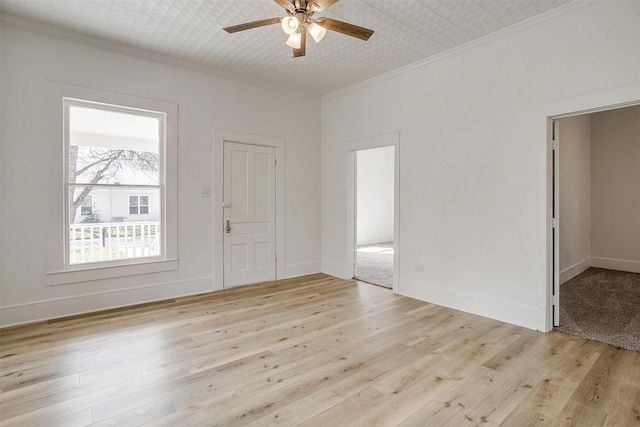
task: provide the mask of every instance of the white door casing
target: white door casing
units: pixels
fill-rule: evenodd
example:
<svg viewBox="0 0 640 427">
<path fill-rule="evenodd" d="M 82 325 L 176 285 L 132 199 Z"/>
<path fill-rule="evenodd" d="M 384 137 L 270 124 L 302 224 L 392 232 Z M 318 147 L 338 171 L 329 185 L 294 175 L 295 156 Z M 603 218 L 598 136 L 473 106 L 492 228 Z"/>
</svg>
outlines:
<svg viewBox="0 0 640 427">
<path fill-rule="evenodd" d="M 538 330 L 547 332 L 553 329 L 554 323 L 554 289 L 561 287 L 556 282 L 559 278 L 559 272 L 554 271 L 559 260 L 554 259 L 558 251 L 553 233 L 554 191 L 553 163 L 554 157 L 552 137 L 553 121 L 565 117 L 602 111 L 640 104 L 640 83 L 633 84 L 600 90 L 569 97 L 565 97 L 544 102 L 537 106 L 537 114 L 541 125 L 539 139 L 546 142 L 546 155 L 542 156 L 541 173 L 542 180 L 539 184 L 547 189 L 544 207 L 545 227 L 546 243 L 544 252 L 546 276 L 547 280 L 541 288 L 541 300 L 544 304 L 541 305 Z"/>
<path fill-rule="evenodd" d="M 399 284 L 400 210 L 400 133 L 391 133 L 377 136 L 363 138 L 344 142 L 344 149 L 347 160 L 347 197 L 346 210 L 347 216 L 346 220 L 347 228 L 346 239 L 347 257 L 346 270 L 342 277 L 346 279 L 352 279 L 356 273 L 356 256 L 357 251 L 356 236 L 357 218 L 356 193 L 357 151 L 390 146 L 395 146 L 394 157 L 394 256 L 393 261 L 394 267 L 392 292 L 400 293 Z"/>
<path fill-rule="evenodd" d="M 276 199 L 275 188 L 275 148 L 232 142 L 224 142 L 224 211 L 223 218 L 225 230 L 224 237 L 224 288 L 276 279 L 275 203 Z"/>
<path fill-rule="evenodd" d="M 213 226 L 211 230 L 211 240 L 213 252 L 213 290 L 225 289 L 224 264 L 225 255 L 224 248 L 225 223 L 224 218 L 225 213 L 224 202 L 224 147 L 227 142 L 231 142 L 254 145 L 265 147 L 271 147 L 275 149 L 275 159 L 277 163 L 275 170 L 275 249 L 278 260 L 276 264 L 276 279 L 281 279 L 287 277 L 285 269 L 285 225 L 284 216 L 285 194 L 285 172 L 286 168 L 285 149 L 286 144 L 284 138 L 222 129 L 213 129 L 213 166 L 211 178 L 212 194 Z"/>
<path fill-rule="evenodd" d="M 552 248 L 553 266 L 553 297 L 552 301 L 553 309 L 553 326 L 560 326 L 560 274 L 559 265 L 560 261 L 559 250 L 559 238 L 560 234 L 559 223 L 559 207 L 560 199 L 559 194 L 560 184 L 559 141 L 560 137 L 559 130 L 559 120 L 552 120 L 551 125 L 552 163 L 552 230 L 553 250 Z"/>
</svg>

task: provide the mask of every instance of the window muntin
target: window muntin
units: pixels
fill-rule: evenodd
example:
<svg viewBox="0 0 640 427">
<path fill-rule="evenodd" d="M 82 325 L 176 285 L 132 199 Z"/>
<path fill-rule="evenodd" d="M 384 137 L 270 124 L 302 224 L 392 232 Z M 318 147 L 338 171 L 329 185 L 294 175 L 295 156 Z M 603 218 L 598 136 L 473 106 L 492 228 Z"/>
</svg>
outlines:
<svg viewBox="0 0 640 427">
<path fill-rule="evenodd" d="M 164 165 L 162 161 L 164 145 L 165 121 L 163 113 L 69 99 L 65 99 L 66 113 L 65 131 L 67 152 L 66 171 L 67 216 L 68 220 L 66 257 L 68 266 L 92 263 L 117 264 L 143 258 L 147 259 L 164 256 L 161 236 L 163 228 Z M 76 215 L 88 204 L 87 199 L 91 199 L 91 208 L 90 221 L 83 221 L 82 215 Z M 132 192 L 137 193 L 135 197 L 135 212 L 132 211 Z"/>
<path fill-rule="evenodd" d="M 129 196 L 129 215 L 144 215 L 149 214 L 149 196 L 134 195 L 136 196 Z"/>
</svg>

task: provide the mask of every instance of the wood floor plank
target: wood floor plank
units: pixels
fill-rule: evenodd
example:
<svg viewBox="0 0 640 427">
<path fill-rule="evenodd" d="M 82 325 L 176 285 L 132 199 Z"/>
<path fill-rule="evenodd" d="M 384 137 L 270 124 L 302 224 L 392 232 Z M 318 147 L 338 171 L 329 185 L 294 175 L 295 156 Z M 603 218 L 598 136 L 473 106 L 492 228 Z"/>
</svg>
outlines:
<svg viewBox="0 0 640 427">
<path fill-rule="evenodd" d="M 334 394 L 331 390 L 324 389 L 305 398 L 289 404 L 282 408 L 250 423 L 247 425 L 258 427 L 266 425 L 273 426 L 278 426 L 282 425 L 291 426 L 299 425 L 306 422 L 311 418 L 341 403 L 342 399 Z"/>
<path fill-rule="evenodd" d="M 50 419 L 45 422 L 41 424 L 42 426 L 53 427 L 85 427 L 93 424 L 93 418 L 91 409 L 89 408 L 58 418 L 54 419 Z"/>
<path fill-rule="evenodd" d="M 315 416 L 305 421 L 305 425 L 322 427 L 336 424 L 336 422 L 346 426 L 354 425 L 363 415 L 369 412 L 373 408 L 384 401 L 385 395 L 370 387 L 368 387 L 348 397 L 348 398 Z"/>
<path fill-rule="evenodd" d="M 260 418 L 268 417 L 275 412 L 282 408 L 286 407 L 289 403 L 286 398 L 277 392 L 272 392 L 249 398 L 243 398 L 241 403 L 233 406 L 225 411 L 211 416 L 200 422 L 192 425 L 205 427 L 218 426 L 227 426 L 246 425 Z"/>
<path fill-rule="evenodd" d="M 170 399 L 166 398 L 164 399 L 156 400 L 152 402 L 121 413 L 115 416 L 93 424 L 95 427 L 115 427 L 138 426 L 149 423 L 149 422 L 166 416 L 175 412 L 175 410 Z"/>
<path fill-rule="evenodd" d="M 544 422 L 558 418 L 573 393 L 591 369 L 593 365 L 600 356 L 592 342 L 580 339 L 580 342 L 565 340 L 563 342 L 573 344 L 565 347 L 553 355 L 554 361 L 548 360 L 548 366 L 553 369 L 548 369 L 544 377 L 524 399 L 522 399 L 514 411 L 505 418 L 504 425 L 538 425 Z M 557 340 L 563 339 L 558 334 Z M 556 356 L 561 359 L 555 360 Z"/>
<path fill-rule="evenodd" d="M 502 425 L 507 426 L 542 425 L 640 425 L 640 354 L 557 333 L 542 333 L 393 294 L 390 290 L 355 281 L 318 274 L 44 322 L 0 330 L 0 426 L 148 425 L 152 426 L 201 425 L 383 425 Z"/>
</svg>

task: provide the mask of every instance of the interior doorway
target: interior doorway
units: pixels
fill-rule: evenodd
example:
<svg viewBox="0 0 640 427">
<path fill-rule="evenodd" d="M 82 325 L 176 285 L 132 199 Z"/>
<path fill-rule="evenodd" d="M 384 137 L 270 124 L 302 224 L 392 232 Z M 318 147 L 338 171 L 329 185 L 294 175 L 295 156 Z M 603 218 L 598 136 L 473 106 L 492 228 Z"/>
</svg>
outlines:
<svg viewBox="0 0 640 427">
<path fill-rule="evenodd" d="M 554 327 L 559 331 L 633 350 L 640 351 L 640 104 L 619 108 L 555 118 L 552 123 L 552 215 L 554 306 Z"/>
<path fill-rule="evenodd" d="M 395 181 L 395 146 L 390 146 L 354 151 L 354 162 L 355 178 L 354 183 L 355 205 L 355 231 L 354 278 L 369 283 L 392 289 L 394 273 L 394 253 L 395 243 L 394 239 Z"/>
</svg>

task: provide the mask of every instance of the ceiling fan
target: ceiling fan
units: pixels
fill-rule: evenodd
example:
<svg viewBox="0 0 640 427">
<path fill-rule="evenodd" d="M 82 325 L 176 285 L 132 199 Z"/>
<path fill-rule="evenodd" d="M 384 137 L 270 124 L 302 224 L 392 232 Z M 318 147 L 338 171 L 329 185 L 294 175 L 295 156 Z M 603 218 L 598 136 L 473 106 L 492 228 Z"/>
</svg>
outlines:
<svg viewBox="0 0 640 427">
<path fill-rule="evenodd" d="M 293 57 L 303 57 L 306 52 L 306 35 L 308 31 L 317 44 L 325 35 L 327 30 L 331 30 L 366 41 L 370 38 L 374 31 L 369 29 L 326 17 L 312 18 L 315 13 L 321 12 L 339 0 L 273 0 L 284 8 L 288 16 L 281 18 L 273 18 L 250 22 L 224 28 L 228 33 L 232 33 L 269 25 L 280 23 L 283 31 L 289 35 L 286 44 L 293 49 Z"/>
</svg>

